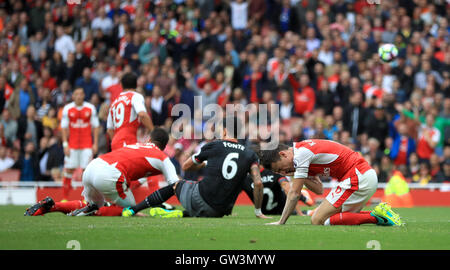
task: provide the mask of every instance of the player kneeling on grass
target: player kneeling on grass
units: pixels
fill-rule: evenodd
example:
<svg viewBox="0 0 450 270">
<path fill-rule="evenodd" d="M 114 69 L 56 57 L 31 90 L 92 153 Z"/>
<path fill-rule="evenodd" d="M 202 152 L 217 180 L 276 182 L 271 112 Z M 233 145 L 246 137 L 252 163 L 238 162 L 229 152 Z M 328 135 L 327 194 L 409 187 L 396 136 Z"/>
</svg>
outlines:
<svg viewBox="0 0 450 270">
<path fill-rule="evenodd" d="M 122 214 L 123 207 L 135 206 L 135 199 L 129 187 L 131 181 L 152 175 L 156 175 L 163 174 L 170 185 L 172 185 L 179 180 L 176 170 L 170 159 L 161 149 L 164 149 L 169 139 L 168 133 L 164 130 L 160 128 L 155 128 L 150 135 L 152 143 L 140 143 L 126 146 L 117 150 L 104 154 L 90 162 L 83 174 L 82 181 L 84 187 L 82 194 L 87 202 L 87 205 L 81 201 L 55 202 L 49 197 L 27 209 L 25 215 L 30 216 L 34 216 L 57 211 L 67 213 L 72 216 L 82 216 L 95 214 L 99 209 L 97 215 L 118 216 Z M 103 207 L 107 201 L 115 206 L 113 207 Z"/>
<path fill-rule="evenodd" d="M 231 214 L 234 204 L 242 188 L 244 182 L 248 173 L 250 173 L 254 184 L 253 197 L 255 208 L 255 215 L 259 218 L 267 218 L 261 211 L 263 196 L 263 185 L 260 174 L 258 158 L 254 151 L 239 143 L 237 139 L 238 130 L 240 126 L 236 117 L 224 118 L 223 128 L 221 130 L 223 139 L 210 142 L 204 145 L 199 152 L 184 162 L 183 166 L 183 170 L 197 170 L 205 167 L 204 178 L 200 181 L 179 180 L 175 185 L 165 187 L 154 192 L 143 201 L 135 206 L 130 208 L 124 209 L 123 216 L 131 216 L 144 209 L 158 205 L 170 198 L 175 194 L 186 211 L 174 210 L 170 212 L 160 208 L 153 208 L 149 211 L 152 216 L 171 217 L 221 217 Z M 235 125 L 229 128 L 226 123 L 232 123 Z"/>
<path fill-rule="evenodd" d="M 357 225 L 369 223 L 387 226 L 399 226 L 403 224 L 398 214 L 392 211 L 391 207 L 385 203 L 381 203 L 372 211 L 361 211 L 376 190 L 378 182 L 376 172 L 360 154 L 341 144 L 327 140 L 313 139 L 294 143 L 292 148 L 286 145 L 279 145 L 277 149 L 260 151 L 260 158 L 263 166 L 277 173 L 293 176 L 291 188 L 288 193 L 286 203 L 280 221 L 268 224 L 273 225 L 285 224 L 297 204 L 303 185 L 321 185 L 317 179 L 320 175 L 332 177 L 338 179 L 338 185 L 330 191 L 326 198 L 315 210 L 310 222 L 315 225 Z"/>
<path fill-rule="evenodd" d="M 287 176 L 283 176 L 265 168 L 260 164 L 260 173 L 264 188 L 263 191 L 264 194 L 262 206 L 262 213 L 266 215 L 281 215 L 286 201 L 286 197 L 290 188 L 290 181 Z M 243 189 L 252 202 L 254 201 L 254 184 L 251 176 L 249 174 L 244 183 Z M 303 188 L 299 200 L 308 206 L 313 206 L 315 202 L 314 201 L 307 190 Z M 294 214 L 299 215 L 304 215 L 299 203 L 295 208 Z M 320 195 L 323 191 L 321 186 L 314 192 Z"/>
</svg>

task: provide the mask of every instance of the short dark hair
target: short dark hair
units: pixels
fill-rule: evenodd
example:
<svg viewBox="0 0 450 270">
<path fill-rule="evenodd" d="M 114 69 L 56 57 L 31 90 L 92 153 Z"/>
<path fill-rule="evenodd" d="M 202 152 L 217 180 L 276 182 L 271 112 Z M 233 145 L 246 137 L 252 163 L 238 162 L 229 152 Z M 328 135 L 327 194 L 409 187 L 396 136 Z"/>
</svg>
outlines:
<svg viewBox="0 0 450 270">
<path fill-rule="evenodd" d="M 150 135 L 151 139 L 152 144 L 153 143 L 161 149 L 159 150 L 164 150 L 169 140 L 169 136 L 167 131 L 166 131 L 162 128 L 157 127 L 153 129 Z"/>
<path fill-rule="evenodd" d="M 125 74 L 124 74 L 121 79 L 122 88 L 125 89 L 135 89 L 137 86 L 137 77 L 135 73 L 130 72 Z"/>
<path fill-rule="evenodd" d="M 227 135 L 230 137 L 237 139 L 242 139 L 242 134 L 243 128 L 242 123 L 239 118 L 238 118 L 235 116 L 228 116 L 222 119 L 224 120 L 222 122 L 224 130 L 225 129 L 227 129 Z"/>
<path fill-rule="evenodd" d="M 271 170 L 271 166 L 273 162 L 278 162 L 281 158 L 279 152 L 282 151 L 289 149 L 289 146 L 285 144 L 279 144 L 277 148 L 276 149 L 268 150 L 261 150 L 256 153 L 259 155 L 261 165 L 265 168 L 269 170 Z"/>
</svg>

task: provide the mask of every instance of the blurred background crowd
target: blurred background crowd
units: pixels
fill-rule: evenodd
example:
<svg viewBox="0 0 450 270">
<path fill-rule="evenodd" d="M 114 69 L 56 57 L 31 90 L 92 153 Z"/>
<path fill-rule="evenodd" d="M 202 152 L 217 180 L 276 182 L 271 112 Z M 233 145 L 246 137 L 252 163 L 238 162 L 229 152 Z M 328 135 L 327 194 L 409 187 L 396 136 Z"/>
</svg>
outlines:
<svg viewBox="0 0 450 270">
<path fill-rule="evenodd" d="M 280 118 L 280 142 L 285 143 L 313 138 L 331 139 L 344 144 L 361 153 L 378 172 L 380 182 L 386 182 L 393 170 L 400 170 L 409 181 L 423 184 L 450 181 L 450 4 L 444 0 L 396 0 L 384 1 L 348 0 L 134 0 L 0 0 L 0 102 L 1 122 L 0 171 L 18 167 L 21 171 L 21 181 L 34 180 L 60 181 L 64 156 L 59 125 L 62 107 L 71 101 L 71 91 L 77 86 L 83 86 L 87 101 L 95 105 L 102 127 L 98 154 L 108 152 L 110 139 L 106 133 L 106 120 L 110 101 L 121 91 L 120 80 L 122 74 L 133 70 L 138 76 L 138 91 L 144 95 L 146 106 L 155 125 L 170 128 L 175 118 L 170 114 L 174 105 L 182 103 L 191 107 L 194 116 L 203 112 L 194 106 L 194 96 L 202 96 L 203 104 L 279 104 Z M 171 138 L 166 150 L 177 167 L 204 143 L 200 140 Z M 376 52 L 382 43 L 393 43 L 399 48 L 399 56 L 392 63 L 381 63 Z M 201 128 L 192 124 L 183 128 L 190 130 Z M 179 171 L 186 178 L 196 178 Z"/>
</svg>

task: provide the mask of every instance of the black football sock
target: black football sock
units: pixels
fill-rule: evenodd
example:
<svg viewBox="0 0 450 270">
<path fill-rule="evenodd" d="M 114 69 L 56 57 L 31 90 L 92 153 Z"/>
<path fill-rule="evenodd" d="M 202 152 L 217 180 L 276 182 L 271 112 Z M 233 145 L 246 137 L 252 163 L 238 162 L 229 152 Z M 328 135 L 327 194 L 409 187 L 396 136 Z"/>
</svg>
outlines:
<svg viewBox="0 0 450 270">
<path fill-rule="evenodd" d="M 144 209 L 160 205 L 174 195 L 175 193 L 174 194 L 173 184 L 157 190 L 143 200 L 143 201 L 136 205 L 130 208 L 132 210 L 136 213 Z"/>
</svg>

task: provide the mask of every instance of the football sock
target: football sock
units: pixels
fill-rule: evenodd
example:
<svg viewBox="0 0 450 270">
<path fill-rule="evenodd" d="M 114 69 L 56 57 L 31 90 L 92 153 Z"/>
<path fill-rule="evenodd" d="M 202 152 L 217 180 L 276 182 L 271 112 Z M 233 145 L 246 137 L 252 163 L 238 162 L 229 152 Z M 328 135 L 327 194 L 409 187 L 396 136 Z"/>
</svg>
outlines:
<svg viewBox="0 0 450 270">
<path fill-rule="evenodd" d="M 55 202 L 54 206 L 51 208 L 49 212 L 62 212 L 66 214 L 71 212 L 77 209 L 79 209 L 86 206 L 86 205 L 87 204 L 80 200 L 73 200 L 75 201 L 59 202 Z"/>
<path fill-rule="evenodd" d="M 302 194 L 301 193 L 299 200 L 304 203 L 306 204 L 307 198 Z"/>
<path fill-rule="evenodd" d="M 377 222 L 376 218 L 372 216 L 368 213 L 362 213 L 342 212 L 344 213 L 339 213 L 332 216 L 325 222 L 330 224 L 331 225 L 357 225 L 364 224 L 368 223 L 377 224 Z"/>
<path fill-rule="evenodd" d="M 120 216 L 122 215 L 123 207 L 118 206 L 114 205 L 110 205 L 112 206 L 104 206 L 99 208 L 95 215 L 98 216 Z"/>
<path fill-rule="evenodd" d="M 71 184 L 72 176 L 73 175 L 66 172 L 64 172 L 63 183 L 62 190 L 63 188 L 63 200 L 67 200 L 68 198 L 68 196 L 72 187 Z"/>
<path fill-rule="evenodd" d="M 166 201 L 175 194 L 173 187 L 174 184 L 172 184 L 158 190 L 157 190 L 147 197 L 141 202 L 135 206 L 131 207 L 131 211 L 132 210 L 136 213 L 142 210 L 147 208 L 156 206 L 161 204 Z"/>
</svg>

